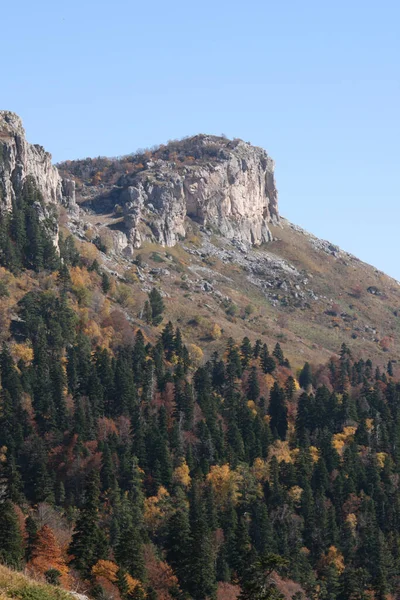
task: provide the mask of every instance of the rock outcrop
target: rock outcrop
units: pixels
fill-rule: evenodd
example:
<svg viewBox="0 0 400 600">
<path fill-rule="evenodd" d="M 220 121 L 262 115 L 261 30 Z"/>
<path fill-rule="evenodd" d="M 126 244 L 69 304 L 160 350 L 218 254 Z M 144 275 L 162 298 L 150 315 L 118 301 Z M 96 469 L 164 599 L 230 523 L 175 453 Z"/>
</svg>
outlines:
<svg viewBox="0 0 400 600">
<path fill-rule="evenodd" d="M 27 177 L 32 177 L 35 181 L 37 187 L 41 193 L 45 204 L 63 204 L 71 211 L 76 213 L 78 208 L 75 201 L 75 182 L 71 180 L 63 180 L 56 167 L 52 165 L 51 156 L 42 146 L 29 144 L 26 140 L 25 133 L 21 119 L 14 113 L 7 111 L 0 111 L 0 211 L 11 211 L 13 201 L 21 189 Z"/>
<path fill-rule="evenodd" d="M 274 172 L 274 163 L 264 150 L 239 140 L 228 140 L 223 137 L 199 135 L 179 142 L 174 142 L 145 153 L 137 159 L 128 156 L 129 169 L 125 169 L 124 159 L 105 160 L 110 172 L 119 174 L 117 178 L 105 177 L 105 182 L 95 177 L 90 181 L 81 175 L 96 165 L 96 161 L 78 161 L 74 164 L 82 167 L 78 179 L 81 186 L 83 206 L 114 218 L 108 224 L 114 235 L 116 252 L 130 255 L 147 240 L 166 246 L 173 246 L 185 237 L 191 221 L 245 245 L 259 245 L 272 239 L 268 224 L 279 220 Z M 0 111 L 0 211 L 9 211 L 27 177 L 32 177 L 41 193 L 45 204 L 64 205 L 76 224 L 79 212 L 75 191 L 75 174 L 64 167 L 60 171 L 51 163 L 51 155 L 41 146 L 28 144 L 20 118 L 12 112 Z M 89 189 L 90 201 L 85 201 L 84 195 Z M 107 218 L 102 224 L 107 228 Z"/>
<path fill-rule="evenodd" d="M 264 150 L 239 140 L 230 141 L 212 136 L 199 135 L 184 142 L 198 159 L 189 156 L 184 165 L 160 159 L 148 163 L 145 170 L 132 176 L 126 176 L 119 182 L 123 187 L 117 202 L 122 207 L 128 240 L 135 247 L 139 247 L 146 238 L 166 246 L 173 246 L 186 235 L 187 217 L 203 226 L 212 228 L 228 239 L 235 239 L 246 244 L 258 245 L 271 239 L 268 223 L 279 221 L 277 202 L 277 193 L 274 177 L 274 163 Z"/>
</svg>

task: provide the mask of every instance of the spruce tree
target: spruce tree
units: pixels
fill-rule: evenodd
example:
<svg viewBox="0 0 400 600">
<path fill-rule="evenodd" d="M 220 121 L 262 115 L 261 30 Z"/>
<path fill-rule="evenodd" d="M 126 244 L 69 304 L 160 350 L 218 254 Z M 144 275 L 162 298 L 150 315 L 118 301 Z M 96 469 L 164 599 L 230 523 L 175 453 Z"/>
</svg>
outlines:
<svg viewBox="0 0 400 600">
<path fill-rule="evenodd" d="M 23 541 L 17 517 L 12 503 L 10 500 L 6 500 L 0 504 L 0 561 L 11 567 L 18 568 L 20 567 L 24 552 L 23 549 Z"/>
<path fill-rule="evenodd" d="M 272 432 L 276 431 L 277 435 L 283 440 L 286 439 L 286 435 L 288 427 L 287 406 L 286 408 L 285 394 L 276 381 L 270 393 L 270 401 L 268 411 L 270 418 L 270 425 Z"/>
<path fill-rule="evenodd" d="M 69 548 L 69 553 L 72 557 L 71 564 L 85 576 L 88 576 L 92 567 L 99 559 L 106 558 L 103 537 L 99 522 L 99 477 L 97 473 L 93 471 L 88 477 L 85 493 L 85 497 L 83 505 L 76 523 L 72 541 Z"/>
<path fill-rule="evenodd" d="M 165 307 L 163 299 L 159 291 L 154 287 L 148 294 L 151 313 L 151 320 L 152 324 L 156 326 L 160 324 L 163 318 L 163 314 Z"/>
<path fill-rule="evenodd" d="M 307 391 L 308 386 L 312 384 L 312 374 L 310 364 L 306 362 L 303 367 L 300 374 L 299 379 L 299 383 L 301 388 L 302 388 Z"/>
</svg>

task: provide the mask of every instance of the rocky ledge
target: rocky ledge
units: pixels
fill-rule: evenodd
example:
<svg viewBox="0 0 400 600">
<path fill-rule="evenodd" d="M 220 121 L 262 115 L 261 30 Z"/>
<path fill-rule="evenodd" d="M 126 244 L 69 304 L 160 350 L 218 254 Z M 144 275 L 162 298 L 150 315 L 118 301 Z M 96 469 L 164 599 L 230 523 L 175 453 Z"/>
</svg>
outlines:
<svg viewBox="0 0 400 600">
<path fill-rule="evenodd" d="M 13 201 L 21 189 L 27 177 L 32 177 L 43 197 L 45 204 L 63 204 L 70 210 L 76 213 L 78 208 L 75 202 L 75 183 L 71 180 L 63 180 L 56 167 L 52 165 L 51 156 L 42 146 L 29 144 L 26 140 L 25 133 L 21 120 L 15 113 L 8 111 L 0 111 L 0 211 L 11 211 Z"/>
<path fill-rule="evenodd" d="M 238 139 L 234 140 L 208 135 L 198 135 L 118 159 L 86 159 L 82 161 L 72 161 L 60 165 L 61 172 L 70 177 L 75 177 L 78 183 L 78 198 L 82 206 L 90 213 L 102 214 L 110 218 L 108 225 L 113 231 L 119 230 L 118 249 L 129 256 L 147 240 L 166 246 L 173 246 L 184 239 L 192 221 L 225 237 L 249 245 L 257 246 L 272 239 L 268 224 L 279 222 L 277 193 L 274 176 L 274 162 L 264 150 Z"/>
<path fill-rule="evenodd" d="M 279 220 L 277 205 L 277 193 L 274 177 L 274 164 L 265 151 L 240 140 L 230 141 L 212 136 L 199 135 L 191 139 L 188 147 L 194 156 L 191 162 L 181 165 L 160 159 L 148 163 L 145 170 L 133 176 L 125 176 L 121 182 L 123 186 L 119 200 L 122 207 L 129 243 L 138 248 L 144 239 L 149 238 L 165 246 L 173 246 L 186 235 L 186 217 L 204 226 L 213 228 L 225 237 L 253 245 L 258 245 L 271 239 L 268 223 Z M 214 154 L 206 152 L 211 147 Z"/>
</svg>

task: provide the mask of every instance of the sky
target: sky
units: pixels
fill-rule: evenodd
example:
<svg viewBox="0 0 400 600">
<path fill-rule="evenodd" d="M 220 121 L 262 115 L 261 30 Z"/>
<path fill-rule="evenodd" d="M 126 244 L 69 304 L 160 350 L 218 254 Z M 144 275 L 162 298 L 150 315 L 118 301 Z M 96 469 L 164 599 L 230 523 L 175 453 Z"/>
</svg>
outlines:
<svg viewBox="0 0 400 600">
<path fill-rule="evenodd" d="M 78 1 L 23 0 L 1 4 L 1 32 L 0 108 L 17 112 L 23 119 L 29 141 L 41 144 L 53 154 L 54 161 L 100 155 L 116 156 L 199 132 L 238 137 L 265 148 L 275 160 L 280 209 L 282 215 L 320 237 L 327 239 L 400 280 L 400 114 L 400 3 L 396 0 L 338 0 L 331 2 L 320 0 L 248 0 L 244 2 L 220 0 L 194 2 L 151 0 Z"/>
</svg>

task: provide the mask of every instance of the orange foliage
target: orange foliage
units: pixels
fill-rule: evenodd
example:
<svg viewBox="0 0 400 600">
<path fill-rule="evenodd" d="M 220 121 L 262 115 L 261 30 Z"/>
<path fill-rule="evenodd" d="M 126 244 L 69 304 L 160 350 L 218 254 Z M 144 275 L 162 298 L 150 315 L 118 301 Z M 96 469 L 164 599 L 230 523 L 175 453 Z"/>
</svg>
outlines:
<svg viewBox="0 0 400 600">
<path fill-rule="evenodd" d="M 50 569 L 56 569 L 61 573 L 60 580 L 64 586 L 68 586 L 68 568 L 64 559 L 59 545 L 52 530 L 49 526 L 45 525 L 38 531 L 32 550 L 32 558 L 28 566 L 35 574 L 43 575 Z"/>
<path fill-rule="evenodd" d="M 217 590 L 217 600 L 235 600 L 239 597 L 240 590 L 239 586 L 234 585 L 226 582 L 219 582 Z"/>
<path fill-rule="evenodd" d="M 342 554 L 335 546 L 331 545 L 328 550 L 327 554 L 322 558 L 321 562 L 322 566 L 329 565 L 334 565 L 338 573 L 340 574 L 344 571 L 345 567 L 344 562 L 344 558 Z"/>
<path fill-rule="evenodd" d="M 105 584 L 105 580 L 106 581 L 112 584 L 117 582 L 117 576 L 119 568 L 117 564 L 109 560 L 99 560 L 92 568 L 92 573 L 96 578 L 97 581 L 101 584 L 104 589 L 111 589 L 109 585 Z M 135 579 L 128 574 L 125 574 L 125 579 L 128 587 L 129 593 L 132 593 L 137 587 L 141 586 L 141 582 L 139 580 Z M 114 589 L 112 589 L 114 595 L 115 594 Z"/>
<path fill-rule="evenodd" d="M 96 576 L 95 580 L 98 585 L 100 585 L 103 590 L 102 598 L 106 598 L 109 600 L 122 600 L 117 585 L 111 582 L 104 577 L 100 576 Z"/>
<path fill-rule="evenodd" d="M 145 562 L 148 575 L 149 583 L 154 589 L 157 595 L 158 600 L 173 600 L 170 591 L 172 589 L 178 589 L 178 581 L 171 568 L 167 563 L 159 560 L 156 557 L 152 546 L 147 545 L 144 552 L 145 558 Z"/>
<path fill-rule="evenodd" d="M 92 568 L 92 575 L 103 577 L 109 581 L 113 583 L 117 581 L 117 574 L 119 569 L 118 565 L 111 561 L 107 560 L 99 560 Z"/>
<path fill-rule="evenodd" d="M 118 435 L 118 429 L 116 423 L 111 419 L 106 417 L 102 417 L 98 419 L 97 427 L 98 429 L 98 441 L 106 441 L 109 436 L 113 434 Z"/>
</svg>

